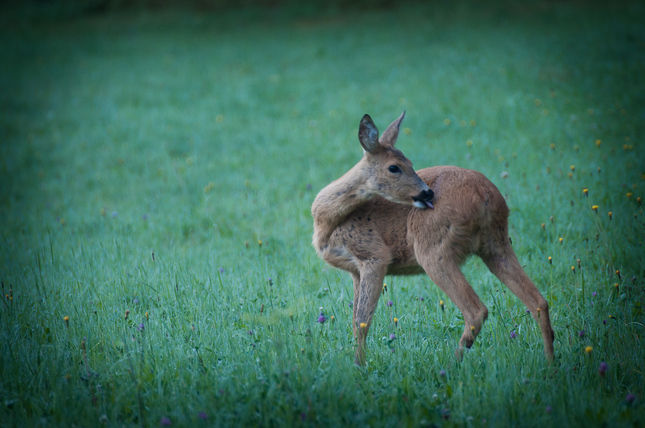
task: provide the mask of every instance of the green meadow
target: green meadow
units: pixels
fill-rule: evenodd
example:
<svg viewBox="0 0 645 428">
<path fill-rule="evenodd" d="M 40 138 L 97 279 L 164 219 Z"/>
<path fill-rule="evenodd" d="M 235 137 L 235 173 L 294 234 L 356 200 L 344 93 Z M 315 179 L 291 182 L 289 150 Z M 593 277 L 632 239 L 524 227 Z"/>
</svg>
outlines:
<svg viewBox="0 0 645 428">
<path fill-rule="evenodd" d="M 458 2 L 402 5 L 370 9 L 251 8 L 236 10 L 125 9 L 96 14 L 8 3 L 0 6 L 0 275 L 0 426 L 642 426 L 645 415 L 645 219 L 640 201 L 645 195 L 645 8 L 641 2 Z M 491 313 L 472 349 L 458 363 L 453 355 L 464 327 L 462 314 L 426 276 L 388 277 L 369 335 L 366 366 L 356 368 L 351 321 L 352 282 L 349 275 L 326 265 L 313 250 L 311 205 L 318 191 L 352 167 L 363 154 L 356 134 L 361 116 L 370 114 L 381 131 L 405 109 L 407 113 L 397 145 L 418 168 L 451 164 L 481 171 L 501 190 L 511 210 L 509 233 L 520 262 L 550 304 L 557 356 L 551 365 L 545 359 L 539 328 L 523 305 L 475 258 L 462 269 Z"/>
</svg>

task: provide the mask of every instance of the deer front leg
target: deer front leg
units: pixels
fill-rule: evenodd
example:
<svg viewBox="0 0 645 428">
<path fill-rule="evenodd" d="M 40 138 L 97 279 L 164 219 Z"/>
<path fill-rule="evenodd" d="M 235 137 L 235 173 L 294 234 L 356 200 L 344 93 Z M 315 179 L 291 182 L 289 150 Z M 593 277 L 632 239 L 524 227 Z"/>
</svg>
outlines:
<svg viewBox="0 0 645 428">
<path fill-rule="evenodd" d="M 361 271 L 357 288 L 355 281 L 354 300 L 354 316 L 353 323 L 354 333 L 357 340 L 357 344 L 355 356 L 355 364 L 361 366 L 365 364 L 365 357 L 366 339 L 372 319 L 374 313 L 381 293 L 383 282 L 387 266 L 372 266 L 368 265 L 366 269 Z"/>
<path fill-rule="evenodd" d="M 356 273 L 351 273 L 352 278 L 353 282 L 353 301 L 352 305 L 353 317 L 352 322 L 353 328 L 353 332 L 355 339 L 357 336 L 357 326 L 356 322 L 357 316 L 358 300 L 360 293 L 360 275 Z"/>
</svg>

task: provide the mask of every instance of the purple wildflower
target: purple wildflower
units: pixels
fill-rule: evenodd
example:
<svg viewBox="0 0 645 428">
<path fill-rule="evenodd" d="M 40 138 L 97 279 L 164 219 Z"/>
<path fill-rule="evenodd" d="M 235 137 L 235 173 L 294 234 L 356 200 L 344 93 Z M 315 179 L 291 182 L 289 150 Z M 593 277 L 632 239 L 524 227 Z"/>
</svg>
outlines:
<svg viewBox="0 0 645 428">
<path fill-rule="evenodd" d="M 220 267 L 219 270 L 220 273 L 224 273 L 225 271 L 226 270 L 222 267 Z"/>
<path fill-rule="evenodd" d="M 253 335 L 253 331 L 251 330 L 249 330 L 248 333 L 248 335 L 252 336 Z"/>
<path fill-rule="evenodd" d="M 390 337 L 390 341 L 392 341 L 396 339 L 396 335 L 395 334 L 391 334 Z"/>
<path fill-rule="evenodd" d="M 205 411 L 201 411 L 198 413 L 198 417 L 203 420 L 207 420 L 208 416 L 206 412 Z"/>
<path fill-rule="evenodd" d="M 117 218 L 118 214 L 115 210 L 113 213 L 112 211 L 112 218 Z"/>
<path fill-rule="evenodd" d="M 160 421 L 160 425 L 163 426 L 170 426 L 172 425 L 172 421 L 168 418 L 166 417 L 162 417 Z"/>
<path fill-rule="evenodd" d="M 604 377 L 608 369 L 608 367 L 607 363 L 603 361 L 603 362 L 600 363 L 598 370 L 599 375 L 603 377 Z"/>
<path fill-rule="evenodd" d="M 445 408 L 441 410 L 441 415 L 442 419 L 447 420 L 451 419 L 450 418 L 450 410 L 446 408 Z"/>
<path fill-rule="evenodd" d="M 582 329 L 579 333 L 579 337 L 582 338 L 585 336 L 585 331 L 583 330 Z"/>
<path fill-rule="evenodd" d="M 420 301 L 424 301 L 424 297 L 422 296 L 418 299 L 420 299 Z"/>
<path fill-rule="evenodd" d="M 349 302 L 348 305 L 351 309 L 353 306 L 353 302 Z"/>
<path fill-rule="evenodd" d="M 598 293 L 594 291 L 592 294 L 592 297 L 595 297 L 597 294 Z"/>
<path fill-rule="evenodd" d="M 547 405 L 545 409 L 546 413 L 552 413 L 553 409 L 552 406 L 548 405 Z"/>
<path fill-rule="evenodd" d="M 386 305 L 389 307 L 393 306 L 393 302 L 392 301 L 388 301 Z"/>
<path fill-rule="evenodd" d="M 139 304 L 139 300 L 136 298 L 134 298 L 132 302 L 135 306 L 136 305 Z"/>
<path fill-rule="evenodd" d="M 321 312 L 317 320 L 317 322 L 322 323 L 320 324 L 324 324 L 326 321 L 326 319 L 323 313 Z"/>
<path fill-rule="evenodd" d="M 625 398 L 625 402 L 630 405 L 633 404 L 636 399 L 636 397 L 634 394 L 630 393 L 629 392 Z"/>
<path fill-rule="evenodd" d="M 510 336 L 511 339 L 515 339 L 517 336 L 517 335 L 515 331 L 511 331 Z"/>
<path fill-rule="evenodd" d="M 145 327 L 143 323 L 142 323 L 137 326 L 137 330 L 141 332 L 144 331 Z"/>
<path fill-rule="evenodd" d="M 529 314 L 531 314 L 531 311 L 528 309 L 526 309 L 526 313 Z"/>
<path fill-rule="evenodd" d="M 440 377 L 446 377 L 446 372 L 443 368 L 439 373 Z"/>
<path fill-rule="evenodd" d="M 607 324 L 607 320 L 605 318 L 603 321 L 603 325 L 606 325 Z"/>
</svg>

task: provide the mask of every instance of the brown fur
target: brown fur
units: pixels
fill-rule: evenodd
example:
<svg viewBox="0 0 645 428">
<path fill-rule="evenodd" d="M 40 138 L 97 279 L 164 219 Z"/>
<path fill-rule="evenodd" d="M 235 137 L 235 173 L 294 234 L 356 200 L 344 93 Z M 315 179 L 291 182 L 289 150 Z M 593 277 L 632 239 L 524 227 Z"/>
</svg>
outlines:
<svg viewBox="0 0 645 428">
<path fill-rule="evenodd" d="M 461 358 L 464 348 L 471 347 L 489 312 L 467 281 L 459 267 L 471 255 L 479 255 L 488 267 L 530 310 L 541 329 L 547 358 L 553 359 L 553 333 L 550 322 L 548 304 L 519 264 L 508 237 L 508 209 L 503 197 L 495 185 L 479 172 L 451 166 L 439 166 L 413 171 L 410 161 L 394 146 L 403 114 L 378 138 L 378 132 L 367 115 L 361 122 L 359 137 L 365 150 L 364 157 L 351 170 L 322 190 L 313 202 L 314 231 L 313 244 L 320 257 L 333 266 L 349 272 L 354 282 L 353 319 L 354 334 L 357 339 L 356 364 L 363 365 L 365 358 L 365 340 L 382 288 L 385 275 L 407 275 L 425 273 L 446 293 L 464 315 L 465 327 L 456 355 Z M 429 187 L 434 191 L 434 209 L 420 209 L 413 206 L 413 197 Z M 400 168 L 401 174 L 392 174 L 387 168 L 395 164 Z"/>
</svg>

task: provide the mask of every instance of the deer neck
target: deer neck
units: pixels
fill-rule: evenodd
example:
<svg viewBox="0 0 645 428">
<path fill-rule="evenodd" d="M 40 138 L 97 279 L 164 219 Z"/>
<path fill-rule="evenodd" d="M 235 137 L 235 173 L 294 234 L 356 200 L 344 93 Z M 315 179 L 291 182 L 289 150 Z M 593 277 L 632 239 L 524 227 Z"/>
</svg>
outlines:
<svg viewBox="0 0 645 428">
<path fill-rule="evenodd" d="M 322 189 L 315 199 L 312 205 L 312 214 L 314 218 L 314 235 L 313 239 L 314 247 L 319 251 L 328 245 L 329 238 L 338 225 L 344 221 L 355 209 L 375 195 L 366 187 L 366 167 L 361 161 L 341 177 Z"/>
</svg>

